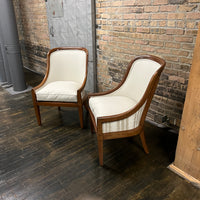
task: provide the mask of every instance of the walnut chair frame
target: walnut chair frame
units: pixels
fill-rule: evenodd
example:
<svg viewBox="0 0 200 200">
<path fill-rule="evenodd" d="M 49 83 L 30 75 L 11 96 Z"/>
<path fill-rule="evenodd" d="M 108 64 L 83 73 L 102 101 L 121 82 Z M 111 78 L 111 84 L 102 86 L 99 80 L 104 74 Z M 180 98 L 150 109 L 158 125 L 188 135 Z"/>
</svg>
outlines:
<svg viewBox="0 0 200 200">
<path fill-rule="evenodd" d="M 83 106 L 86 100 L 87 100 L 87 96 L 82 97 L 82 93 L 84 89 L 86 82 L 87 78 L 88 64 L 88 51 L 86 48 L 78 47 L 58 47 L 50 50 L 47 55 L 47 69 L 44 78 L 40 84 L 32 89 L 32 95 L 33 103 L 37 120 L 39 126 L 40 124 L 41 126 L 41 119 L 40 110 L 39 106 L 56 106 L 60 111 L 60 107 L 78 107 L 80 121 L 80 125 L 82 129 L 83 127 Z M 85 62 L 86 60 L 85 67 L 85 76 L 81 86 L 77 91 L 77 101 L 75 102 L 49 101 L 38 101 L 37 99 L 36 90 L 37 90 L 43 86 L 46 82 L 48 78 L 50 69 L 50 60 L 51 54 L 57 51 L 61 51 L 64 50 L 79 50 L 85 52 L 86 56 Z"/>
<path fill-rule="evenodd" d="M 164 60 L 158 57 L 150 55 L 144 55 L 142 56 L 136 57 L 135 59 L 130 62 L 126 73 L 123 79 L 117 87 L 109 91 L 97 93 L 89 94 L 88 97 L 88 105 L 87 105 L 89 112 L 90 115 L 91 129 L 92 132 L 95 131 L 97 135 L 98 144 L 99 162 L 100 165 L 103 166 L 103 141 L 106 140 L 120 138 L 131 137 L 137 135 L 139 135 L 145 152 L 148 154 L 149 153 L 148 148 L 146 144 L 144 133 L 144 128 L 143 128 L 146 115 L 158 83 L 159 82 L 159 78 L 164 68 L 165 64 L 166 64 Z M 160 66 L 157 71 L 153 74 L 145 91 L 144 94 L 138 103 L 131 109 L 123 113 L 122 113 L 115 115 L 98 117 L 96 120 L 93 112 L 90 107 L 90 99 L 94 97 L 99 97 L 110 94 L 118 90 L 125 82 L 130 71 L 133 66 L 133 63 L 139 59 L 149 59 L 156 62 L 160 64 Z M 103 129 L 102 128 L 104 123 L 109 123 L 114 122 L 125 119 L 137 112 L 144 104 L 144 108 L 140 119 L 139 124 L 136 128 L 129 130 L 110 132 L 103 133 Z"/>
</svg>

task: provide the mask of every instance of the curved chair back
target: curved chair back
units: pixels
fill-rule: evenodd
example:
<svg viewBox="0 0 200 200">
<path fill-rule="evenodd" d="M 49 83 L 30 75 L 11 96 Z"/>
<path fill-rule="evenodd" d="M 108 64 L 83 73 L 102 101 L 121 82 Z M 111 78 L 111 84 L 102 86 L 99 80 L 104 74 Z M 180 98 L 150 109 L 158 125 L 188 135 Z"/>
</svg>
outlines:
<svg viewBox="0 0 200 200">
<path fill-rule="evenodd" d="M 79 49 L 75 48 L 55 48 L 50 51 L 48 55 L 48 64 L 49 68 L 47 81 L 46 83 L 59 80 L 60 81 L 72 81 L 80 83 L 83 83 L 86 76 L 87 70 L 86 72 L 87 64 L 87 52 L 82 48 Z"/>
<path fill-rule="evenodd" d="M 129 64 L 129 68 L 127 72 L 127 76 L 125 76 L 125 78 L 119 89 L 114 93 L 115 95 L 119 94 L 130 98 L 137 102 L 141 100 L 145 93 L 153 76 L 157 73 L 161 72 L 163 70 L 165 62 L 157 57 L 153 56 L 141 56 L 136 58 Z"/>
</svg>

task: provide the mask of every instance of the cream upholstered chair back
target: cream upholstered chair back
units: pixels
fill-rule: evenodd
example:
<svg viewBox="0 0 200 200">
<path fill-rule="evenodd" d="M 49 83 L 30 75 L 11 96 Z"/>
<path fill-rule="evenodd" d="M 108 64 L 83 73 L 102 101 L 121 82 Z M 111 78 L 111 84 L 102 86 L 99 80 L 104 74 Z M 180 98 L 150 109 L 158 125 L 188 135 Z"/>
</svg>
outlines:
<svg viewBox="0 0 200 200">
<path fill-rule="evenodd" d="M 86 52 L 81 50 L 75 49 L 63 49 L 65 50 L 60 50 L 52 52 L 49 57 L 49 64 L 50 64 L 48 77 L 46 83 L 47 85 L 49 82 L 58 81 L 73 81 L 79 83 L 83 83 L 86 76 L 87 58 Z"/>
<path fill-rule="evenodd" d="M 153 60 L 140 58 L 140 59 L 137 60 L 133 62 L 127 77 L 125 81 L 121 87 L 115 92 L 112 94 L 117 95 L 127 96 L 137 102 L 139 102 L 145 93 L 151 79 L 155 73 L 161 66 L 161 64 Z"/>
</svg>

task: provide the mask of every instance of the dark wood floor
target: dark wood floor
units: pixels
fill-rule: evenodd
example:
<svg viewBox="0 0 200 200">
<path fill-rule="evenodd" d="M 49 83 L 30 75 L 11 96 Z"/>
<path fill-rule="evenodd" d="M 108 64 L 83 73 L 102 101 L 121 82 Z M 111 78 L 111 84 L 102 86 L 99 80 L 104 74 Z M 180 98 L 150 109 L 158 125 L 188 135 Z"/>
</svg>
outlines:
<svg viewBox="0 0 200 200">
<path fill-rule="evenodd" d="M 115 200 L 200 200 L 200 190 L 195 187 L 166 168 L 173 161 L 177 139 L 177 135 L 166 130 L 160 129 L 150 124 L 146 123 L 145 128 L 147 143 L 151 154 L 146 155 L 143 151 L 138 137 L 123 139 L 106 141 L 104 147 L 104 167 L 99 167 L 98 161 L 96 134 L 91 134 L 89 129 L 88 120 L 85 120 L 86 128 L 80 129 L 78 116 L 78 112 L 73 109 L 62 108 L 59 112 L 57 108 L 41 107 L 42 124 L 41 128 L 37 125 L 30 92 L 15 95 L 11 95 L 5 90 L 0 87 L 0 185 L 0 200 L 90 200 L 94 199 Z M 35 86 L 40 82 L 41 78 L 40 76 L 26 71 L 26 78 L 29 85 Z"/>
</svg>

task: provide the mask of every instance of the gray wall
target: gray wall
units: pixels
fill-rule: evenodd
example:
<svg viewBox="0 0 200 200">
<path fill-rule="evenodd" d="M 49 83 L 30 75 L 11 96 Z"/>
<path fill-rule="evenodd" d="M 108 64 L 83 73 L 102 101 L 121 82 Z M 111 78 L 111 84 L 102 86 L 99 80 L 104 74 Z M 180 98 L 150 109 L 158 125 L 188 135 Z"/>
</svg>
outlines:
<svg viewBox="0 0 200 200">
<path fill-rule="evenodd" d="M 95 58 L 96 58 L 95 51 L 95 26 L 93 25 L 94 19 L 94 0 L 75 0 L 77 1 L 71 0 L 48 0 L 46 4 L 47 8 L 48 21 L 49 25 L 50 40 L 50 44 L 51 48 L 62 46 L 75 46 L 84 47 L 88 49 L 89 53 L 88 74 L 88 78 L 86 86 L 86 90 L 93 91 L 95 90 L 96 70 L 95 72 L 96 67 L 96 63 Z"/>
</svg>

